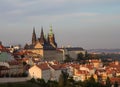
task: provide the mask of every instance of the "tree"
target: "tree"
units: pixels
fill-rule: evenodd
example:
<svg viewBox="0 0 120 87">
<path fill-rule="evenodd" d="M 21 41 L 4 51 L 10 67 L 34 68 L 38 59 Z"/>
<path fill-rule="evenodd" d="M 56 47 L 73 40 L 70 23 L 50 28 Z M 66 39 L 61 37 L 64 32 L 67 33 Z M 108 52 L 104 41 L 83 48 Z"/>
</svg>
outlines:
<svg viewBox="0 0 120 87">
<path fill-rule="evenodd" d="M 115 81 L 114 86 L 114 87 L 118 87 L 119 86 L 117 81 Z"/>
<path fill-rule="evenodd" d="M 59 82 L 58 85 L 60 87 L 64 87 L 64 78 L 62 72 L 59 78 Z"/>
<path fill-rule="evenodd" d="M 64 85 L 66 85 L 66 82 L 69 76 L 70 75 L 66 72 L 68 71 L 62 71 L 62 73 L 64 81 Z"/>
<path fill-rule="evenodd" d="M 92 74 L 90 78 L 89 77 L 89 82 L 91 86 L 92 87 L 96 87 L 96 82 L 94 77 L 93 76 Z"/>
<path fill-rule="evenodd" d="M 43 79 L 37 79 L 37 83 L 38 83 L 40 87 L 45 87 L 46 85 L 45 80 Z"/>
<path fill-rule="evenodd" d="M 54 81 L 48 80 L 46 87 L 58 87 L 58 82 Z M 46 86 L 41 86 L 44 87 Z M 61 87 L 63 87 L 62 85 Z"/>
<path fill-rule="evenodd" d="M 85 58 L 88 59 L 89 55 L 87 51 L 85 51 Z"/>
<path fill-rule="evenodd" d="M 107 77 L 106 82 L 106 87 L 111 87 L 111 82 L 109 77 Z"/>
<path fill-rule="evenodd" d="M 66 57 L 65 58 L 64 62 L 71 62 L 72 60 L 72 59 L 69 54 L 64 56 Z"/>
<path fill-rule="evenodd" d="M 83 86 L 84 87 L 99 87 L 99 85 L 95 80 L 92 74 L 91 77 L 87 80 L 84 81 Z"/>
<path fill-rule="evenodd" d="M 79 61 L 84 59 L 84 55 L 82 53 L 78 53 L 77 58 L 78 62 Z"/>
<path fill-rule="evenodd" d="M 29 80 L 27 81 L 30 82 L 35 83 L 36 82 L 34 78 L 32 78 Z"/>
<path fill-rule="evenodd" d="M 23 66 L 27 65 L 27 64 L 24 60 L 23 62 Z"/>
<path fill-rule="evenodd" d="M 23 72 L 22 75 L 22 77 L 27 77 L 29 75 L 25 72 Z"/>
<path fill-rule="evenodd" d="M 81 81 L 77 81 L 73 84 L 77 87 L 83 87 L 83 82 Z"/>
<path fill-rule="evenodd" d="M 71 78 L 67 79 L 66 87 L 75 87 L 75 80 L 74 82 L 73 77 L 69 77 Z"/>
<path fill-rule="evenodd" d="M 61 74 L 59 78 L 59 87 L 63 87 L 67 85 L 65 84 L 68 82 L 66 82 L 69 76 L 70 75 L 66 72 L 68 71 L 61 71 Z"/>
</svg>

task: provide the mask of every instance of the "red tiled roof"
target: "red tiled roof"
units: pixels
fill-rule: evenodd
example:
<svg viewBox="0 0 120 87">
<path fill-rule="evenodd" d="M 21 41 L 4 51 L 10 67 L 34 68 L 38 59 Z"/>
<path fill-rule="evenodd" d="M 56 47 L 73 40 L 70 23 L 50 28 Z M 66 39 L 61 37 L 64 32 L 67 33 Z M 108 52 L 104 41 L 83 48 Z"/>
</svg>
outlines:
<svg viewBox="0 0 120 87">
<path fill-rule="evenodd" d="M 89 72 L 85 70 L 79 70 L 75 73 L 80 74 L 89 74 Z"/>
<path fill-rule="evenodd" d="M 91 60 L 92 63 L 99 63 L 100 61 L 96 59 Z"/>
<path fill-rule="evenodd" d="M 62 66 L 60 64 L 58 65 L 51 65 L 51 67 L 55 70 L 61 70 Z"/>
<path fill-rule="evenodd" d="M 25 51 L 21 50 L 21 51 L 14 53 L 14 55 L 24 55 L 31 54 L 35 54 L 31 51 Z"/>
<path fill-rule="evenodd" d="M 94 66 L 89 64 L 90 65 L 86 65 L 87 68 L 91 70 L 95 67 Z"/>
<path fill-rule="evenodd" d="M 2 45 L 0 45 L 0 51 L 5 52 L 9 52 L 9 50 Z"/>
<path fill-rule="evenodd" d="M 22 58 L 22 61 L 26 61 L 30 59 L 28 58 Z"/>
<path fill-rule="evenodd" d="M 7 62 L 11 65 L 19 65 L 21 63 L 17 61 L 9 61 L 11 62 Z"/>
<path fill-rule="evenodd" d="M 5 66 L 0 66 L 0 71 L 3 70 L 9 70 L 9 68 Z"/>
<path fill-rule="evenodd" d="M 115 77 L 117 78 L 113 77 L 115 78 L 110 78 L 110 81 L 113 83 L 118 82 L 119 85 L 120 83 L 120 78 Z"/>
<path fill-rule="evenodd" d="M 73 64 L 69 65 L 77 69 L 80 69 L 80 65 L 78 64 Z"/>
<path fill-rule="evenodd" d="M 59 62 L 57 61 L 53 61 L 54 64 L 59 64 Z"/>
<path fill-rule="evenodd" d="M 38 65 L 37 65 L 40 69 L 45 70 L 51 69 L 49 68 L 47 63 L 43 63 Z"/>
</svg>

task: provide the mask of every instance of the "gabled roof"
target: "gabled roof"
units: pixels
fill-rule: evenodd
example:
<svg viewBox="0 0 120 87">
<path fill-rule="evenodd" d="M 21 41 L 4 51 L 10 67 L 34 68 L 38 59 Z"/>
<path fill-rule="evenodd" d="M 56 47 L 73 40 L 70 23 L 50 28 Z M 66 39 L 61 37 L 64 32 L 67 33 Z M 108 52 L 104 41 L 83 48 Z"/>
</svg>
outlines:
<svg viewBox="0 0 120 87">
<path fill-rule="evenodd" d="M 9 70 L 9 68 L 5 66 L 0 66 L 0 70 Z"/>
<path fill-rule="evenodd" d="M 8 64 L 11 65 L 20 65 L 21 63 L 15 60 L 11 61 L 9 61 Z"/>
<path fill-rule="evenodd" d="M 75 73 L 80 74 L 89 74 L 89 72 L 85 70 L 79 70 Z"/>
<path fill-rule="evenodd" d="M 39 67 L 41 70 L 46 70 L 50 69 L 47 63 L 43 63 L 35 66 Z"/>
<path fill-rule="evenodd" d="M 0 51 L 3 52 L 8 52 L 10 51 L 1 44 L 0 45 Z"/>
<path fill-rule="evenodd" d="M 111 79 L 110 77 L 110 81 L 113 83 L 118 82 L 119 85 L 120 83 L 120 78 L 114 77 L 112 77 Z"/>
<path fill-rule="evenodd" d="M 55 70 L 61 70 L 62 67 L 61 64 L 57 64 L 59 65 L 51 65 L 49 66 Z"/>
</svg>

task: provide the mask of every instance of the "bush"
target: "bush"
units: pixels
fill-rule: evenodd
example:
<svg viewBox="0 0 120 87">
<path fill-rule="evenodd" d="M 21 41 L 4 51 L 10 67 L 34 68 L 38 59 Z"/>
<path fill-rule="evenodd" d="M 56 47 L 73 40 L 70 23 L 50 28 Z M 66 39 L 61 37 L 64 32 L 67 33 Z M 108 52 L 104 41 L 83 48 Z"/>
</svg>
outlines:
<svg viewBox="0 0 120 87">
<path fill-rule="evenodd" d="M 29 80 L 27 81 L 30 82 L 35 83 L 36 82 L 34 78 L 32 78 Z"/>
<path fill-rule="evenodd" d="M 23 72 L 22 75 L 22 77 L 27 77 L 29 75 L 27 73 Z"/>
</svg>

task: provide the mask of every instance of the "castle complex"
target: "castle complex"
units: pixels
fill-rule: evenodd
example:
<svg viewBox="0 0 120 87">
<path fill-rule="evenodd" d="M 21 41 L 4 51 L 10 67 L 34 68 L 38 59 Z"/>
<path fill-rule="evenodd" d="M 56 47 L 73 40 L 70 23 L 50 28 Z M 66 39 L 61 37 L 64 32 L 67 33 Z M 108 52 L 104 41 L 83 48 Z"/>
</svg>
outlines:
<svg viewBox="0 0 120 87">
<path fill-rule="evenodd" d="M 41 34 L 39 38 L 36 37 L 35 27 L 34 29 L 33 27 L 32 39 L 32 43 L 30 45 L 26 44 L 25 46 L 25 50 L 30 51 L 37 54 L 41 55 L 41 58 L 48 61 L 51 60 L 58 60 L 58 61 L 62 60 L 63 56 L 63 52 L 57 48 L 57 44 L 55 40 L 55 36 L 52 29 L 52 26 L 50 26 L 50 30 L 47 37 L 44 35 L 43 26 L 41 29 Z"/>
</svg>

